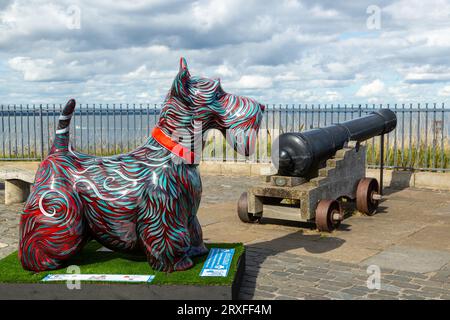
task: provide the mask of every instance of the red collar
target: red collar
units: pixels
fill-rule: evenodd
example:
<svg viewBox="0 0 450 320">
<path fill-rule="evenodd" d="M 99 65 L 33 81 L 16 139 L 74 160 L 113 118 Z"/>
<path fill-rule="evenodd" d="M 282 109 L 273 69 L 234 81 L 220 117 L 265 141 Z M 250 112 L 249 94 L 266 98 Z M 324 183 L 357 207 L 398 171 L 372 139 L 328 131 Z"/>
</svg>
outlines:
<svg viewBox="0 0 450 320">
<path fill-rule="evenodd" d="M 188 164 L 193 164 L 195 159 L 195 154 L 185 147 L 173 140 L 157 126 L 155 126 L 152 131 L 152 136 L 159 144 L 172 153 L 177 156 L 186 160 Z"/>
</svg>

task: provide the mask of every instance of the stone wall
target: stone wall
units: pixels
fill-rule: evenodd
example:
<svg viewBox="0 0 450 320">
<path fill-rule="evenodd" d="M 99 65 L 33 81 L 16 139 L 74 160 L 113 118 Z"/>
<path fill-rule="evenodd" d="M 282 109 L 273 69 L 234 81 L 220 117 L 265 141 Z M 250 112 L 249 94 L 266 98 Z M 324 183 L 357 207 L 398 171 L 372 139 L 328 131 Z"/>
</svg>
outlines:
<svg viewBox="0 0 450 320">
<path fill-rule="evenodd" d="M 390 170 L 385 170 L 384 175 L 384 185 L 402 188 L 409 187 L 413 187 L 440 190 L 446 190 L 450 191 L 450 172 L 445 173 L 439 172 L 417 172 Z M 200 170 L 202 174 L 219 175 L 231 175 L 254 176 L 275 174 L 276 170 L 269 164 L 251 163 L 217 162 L 215 161 L 203 161 L 200 165 Z M 4 170 L 12 166 L 19 168 L 36 169 L 40 162 L 14 161 L 0 161 L 0 170 Z M 379 179 L 379 170 L 375 169 L 367 169 L 366 176 Z"/>
</svg>

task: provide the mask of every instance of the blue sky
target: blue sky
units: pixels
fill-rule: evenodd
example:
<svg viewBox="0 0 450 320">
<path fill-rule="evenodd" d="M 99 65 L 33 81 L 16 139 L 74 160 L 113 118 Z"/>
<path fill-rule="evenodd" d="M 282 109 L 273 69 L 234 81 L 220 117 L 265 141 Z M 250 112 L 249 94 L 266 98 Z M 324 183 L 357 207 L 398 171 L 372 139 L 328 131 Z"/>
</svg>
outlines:
<svg viewBox="0 0 450 320">
<path fill-rule="evenodd" d="M 161 103 L 177 71 L 180 55 L 187 59 L 191 74 L 221 79 L 224 89 L 230 92 L 253 97 L 264 103 L 385 103 L 448 102 L 450 94 L 450 1 L 436 0 L 361 1 L 241 0 L 204 0 L 196 1 L 174 0 L 97 1 L 79 0 L 46 1 L 42 0 L 0 0 L 0 103 L 63 103 L 72 96 L 82 103 Z"/>
</svg>

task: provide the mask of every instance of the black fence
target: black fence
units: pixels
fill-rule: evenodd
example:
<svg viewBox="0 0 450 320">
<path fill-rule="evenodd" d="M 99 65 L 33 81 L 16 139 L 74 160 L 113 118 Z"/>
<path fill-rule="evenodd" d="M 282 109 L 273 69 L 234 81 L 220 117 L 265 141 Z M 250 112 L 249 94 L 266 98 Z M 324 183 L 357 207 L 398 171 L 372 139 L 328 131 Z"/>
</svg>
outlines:
<svg viewBox="0 0 450 320">
<path fill-rule="evenodd" d="M 384 147 L 385 165 L 392 168 L 432 171 L 450 171 L 450 146 L 449 142 L 450 126 L 450 111 L 444 104 L 427 103 L 423 104 L 390 104 L 364 105 L 334 104 L 323 105 L 315 104 L 267 105 L 258 139 L 256 153 L 250 159 L 240 156 L 227 146 L 223 137 L 219 132 L 211 132 L 205 137 L 207 141 L 203 154 L 203 159 L 211 161 L 247 161 L 269 163 L 271 143 L 276 136 L 283 132 L 300 131 L 337 123 L 369 113 L 378 108 L 390 108 L 396 112 L 398 120 L 397 128 L 386 137 Z M 75 114 L 70 127 L 72 146 L 80 151 L 96 155 L 109 155 L 127 152 L 135 148 L 147 139 L 159 116 L 161 106 L 157 104 L 81 104 L 76 107 Z M 39 160 L 46 156 L 52 143 L 62 105 L 51 104 L 35 105 L 16 105 L 0 105 L 0 160 Z M 369 167 L 376 167 L 380 162 L 380 147 L 378 137 L 367 141 L 367 158 Z"/>
</svg>

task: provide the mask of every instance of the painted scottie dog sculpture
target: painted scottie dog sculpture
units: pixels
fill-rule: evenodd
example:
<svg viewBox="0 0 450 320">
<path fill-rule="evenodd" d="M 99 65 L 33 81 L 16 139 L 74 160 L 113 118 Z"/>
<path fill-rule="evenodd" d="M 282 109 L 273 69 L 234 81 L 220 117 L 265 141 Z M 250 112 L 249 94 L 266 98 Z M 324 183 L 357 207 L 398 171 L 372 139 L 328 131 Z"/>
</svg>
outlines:
<svg viewBox="0 0 450 320">
<path fill-rule="evenodd" d="M 190 76 L 185 60 L 181 58 L 180 69 L 167 96 L 157 125 L 144 145 L 129 153 L 110 157 L 95 157 L 74 151 L 69 144 L 69 123 L 75 107 L 75 100 L 70 100 L 64 108 L 59 120 L 54 143 L 49 155 L 41 164 L 37 172 L 34 184 L 21 216 L 19 257 L 24 268 L 35 271 L 49 270 L 62 267 L 68 259 L 78 252 L 91 237 L 112 250 L 132 253 L 145 252 L 150 265 L 157 270 L 172 271 L 189 269 L 193 264 L 191 257 L 205 254 L 207 250 L 203 243 L 201 227 L 196 216 L 201 197 L 202 187 L 196 163 L 203 145 L 202 136 L 206 130 L 214 128 L 226 132 L 227 140 L 240 153 L 249 155 L 254 145 L 264 106 L 249 98 L 232 95 L 223 91 L 219 81 Z"/>
</svg>

